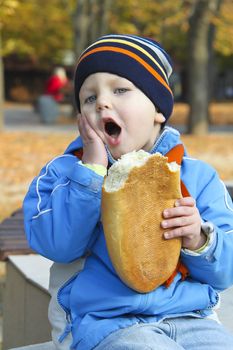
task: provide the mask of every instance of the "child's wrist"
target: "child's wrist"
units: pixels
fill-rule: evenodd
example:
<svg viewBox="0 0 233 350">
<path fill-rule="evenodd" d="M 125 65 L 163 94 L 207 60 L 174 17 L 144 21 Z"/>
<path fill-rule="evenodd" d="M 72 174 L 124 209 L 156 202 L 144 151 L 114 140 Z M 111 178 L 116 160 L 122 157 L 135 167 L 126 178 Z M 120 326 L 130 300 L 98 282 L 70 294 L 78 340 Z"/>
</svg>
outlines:
<svg viewBox="0 0 233 350">
<path fill-rule="evenodd" d="M 100 164 L 95 164 L 95 163 L 93 164 L 80 162 L 80 164 L 88 168 L 93 171 L 97 174 L 101 176 L 105 176 L 107 173 L 107 169 L 104 165 Z"/>
<path fill-rule="evenodd" d="M 84 152 L 82 159 L 83 164 L 93 164 L 102 165 L 102 166 L 107 168 L 108 162 L 107 154 L 106 152 L 102 154 L 98 153 L 94 152 L 96 151 L 89 152 L 85 152 L 85 149 Z"/>
<path fill-rule="evenodd" d="M 201 247 L 194 250 L 194 252 L 199 253 L 201 253 L 203 250 L 204 252 L 204 250 L 208 245 L 210 241 L 210 239 L 208 235 L 207 237 L 204 233 L 205 237 L 205 242 Z"/>
<path fill-rule="evenodd" d="M 196 252 L 202 251 L 206 246 L 208 243 L 208 238 L 205 233 L 201 230 L 200 234 L 199 239 L 195 244 L 188 246 L 190 247 L 185 247 L 185 249 L 186 249 Z"/>
</svg>

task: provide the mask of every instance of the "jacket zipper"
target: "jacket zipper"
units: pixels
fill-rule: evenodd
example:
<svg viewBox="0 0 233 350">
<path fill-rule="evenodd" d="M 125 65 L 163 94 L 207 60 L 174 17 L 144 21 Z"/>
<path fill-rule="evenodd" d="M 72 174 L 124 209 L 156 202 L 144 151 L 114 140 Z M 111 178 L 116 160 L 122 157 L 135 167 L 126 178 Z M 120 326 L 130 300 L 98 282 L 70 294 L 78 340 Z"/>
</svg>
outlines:
<svg viewBox="0 0 233 350">
<path fill-rule="evenodd" d="M 152 154 L 156 153 L 157 150 L 159 146 L 163 140 L 164 137 L 168 131 L 166 128 L 162 131 L 162 133 L 161 134 L 156 141 L 152 148 L 150 152 Z"/>
<path fill-rule="evenodd" d="M 66 323 L 67 321 L 65 328 L 63 332 L 60 336 L 58 340 L 61 344 L 63 341 L 68 335 L 71 331 L 72 327 L 72 319 L 71 315 L 70 310 L 63 305 L 61 301 L 60 294 L 62 289 L 66 287 L 70 282 L 76 278 L 79 272 L 77 273 L 76 273 L 63 284 L 59 289 L 57 293 L 57 301 L 58 303 L 64 311 L 66 315 Z"/>
<path fill-rule="evenodd" d="M 219 303 L 220 297 L 218 293 L 216 291 L 216 300 L 215 302 L 210 304 L 206 309 L 202 310 L 196 310 L 195 313 L 203 317 L 205 317 L 206 316 L 204 311 L 207 310 L 214 310 L 215 306 Z"/>
<path fill-rule="evenodd" d="M 218 293 L 216 291 L 216 301 L 208 306 L 207 309 L 214 309 L 215 306 L 219 303 L 220 297 Z"/>
</svg>

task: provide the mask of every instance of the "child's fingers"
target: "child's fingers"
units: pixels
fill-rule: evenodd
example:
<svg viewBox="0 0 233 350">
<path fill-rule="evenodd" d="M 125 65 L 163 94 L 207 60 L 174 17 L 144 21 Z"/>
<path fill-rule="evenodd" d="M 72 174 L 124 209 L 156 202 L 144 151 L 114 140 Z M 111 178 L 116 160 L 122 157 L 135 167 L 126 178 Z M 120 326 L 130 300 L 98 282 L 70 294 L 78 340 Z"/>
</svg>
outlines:
<svg viewBox="0 0 233 350">
<path fill-rule="evenodd" d="M 161 226 L 164 228 L 180 227 L 190 225 L 198 221 L 199 223 L 200 219 L 200 215 L 198 209 L 194 207 L 183 206 L 181 207 L 172 208 L 164 210 L 163 215 L 164 219 L 161 223 Z"/>
<path fill-rule="evenodd" d="M 195 234 L 193 234 L 194 228 L 195 228 L 194 225 L 190 225 L 192 226 L 185 226 L 174 228 L 173 230 L 167 231 L 164 233 L 164 237 L 167 239 L 169 239 L 181 237 L 189 237 L 189 239 L 193 239 L 195 236 Z"/>
<path fill-rule="evenodd" d="M 173 208 L 166 208 L 163 212 L 163 216 L 165 219 L 175 217 L 186 216 L 190 216 L 194 215 L 197 210 L 195 200 L 191 197 L 186 197 L 178 200 L 176 200 L 176 201 Z"/>
<path fill-rule="evenodd" d="M 181 206 L 195 206 L 196 204 L 196 202 L 194 198 L 190 197 L 185 197 L 181 198 L 177 200 L 176 199 L 175 205 L 176 207 Z"/>
<path fill-rule="evenodd" d="M 78 119 L 78 125 L 80 133 L 80 134 L 82 137 L 83 141 L 89 141 L 93 139 L 96 135 L 95 131 L 92 129 L 85 116 L 79 114 Z"/>
<path fill-rule="evenodd" d="M 165 239 L 169 239 L 177 237 L 183 237 L 183 241 L 185 239 L 192 243 L 199 239 L 200 234 L 201 220 L 199 212 L 195 204 L 195 200 L 191 197 L 188 197 L 177 200 L 176 206 L 172 208 L 165 209 L 163 213 L 163 220 L 161 223 L 161 227 L 165 229 L 166 231 L 164 235 Z"/>
<path fill-rule="evenodd" d="M 84 124 L 83 119 L 81 116 L 79 119 L 78 117 L 78 128 L 81 136 L 84 142 L 86 139 L 86 132 Z"/>
<path fill-rule="evenodd" d="M 193 224 L 194 222 L 194 217 L 192 216 L 180 216 L 182 217 L 178 217 L 167 220 L 163 220 L 161 223 L 161 226 L 166 229 L 180 227 L 188 226 Z"/>
<path fill-rule="evenodd" d="M 196 209 L 196 207 L 186 206 L 178 206 L 180 207 L 169 208 L 165 209 L 163 213 L 163 217 L 166 219 L 167 218 L 169 218 L 181 216 L 188 216 L 193 215 Z"/>
</svg>

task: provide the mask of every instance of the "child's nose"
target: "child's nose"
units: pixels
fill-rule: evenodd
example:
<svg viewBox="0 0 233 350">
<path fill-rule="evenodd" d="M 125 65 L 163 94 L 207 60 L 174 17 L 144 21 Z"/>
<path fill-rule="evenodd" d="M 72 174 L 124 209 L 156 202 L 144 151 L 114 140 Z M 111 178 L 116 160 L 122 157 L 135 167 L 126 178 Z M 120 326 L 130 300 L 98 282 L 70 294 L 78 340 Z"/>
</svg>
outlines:
<svg viewBox="0 0 233 350">
<path fill-rule="evenodd" d="M 98 111 L 100 111 L 106 109 L 110 109 L 111 107 L 111 103 L 110 99 L 106 96 L 101 96 L 97 98 L 97 104 L 96 106 Z"/>
</svg>

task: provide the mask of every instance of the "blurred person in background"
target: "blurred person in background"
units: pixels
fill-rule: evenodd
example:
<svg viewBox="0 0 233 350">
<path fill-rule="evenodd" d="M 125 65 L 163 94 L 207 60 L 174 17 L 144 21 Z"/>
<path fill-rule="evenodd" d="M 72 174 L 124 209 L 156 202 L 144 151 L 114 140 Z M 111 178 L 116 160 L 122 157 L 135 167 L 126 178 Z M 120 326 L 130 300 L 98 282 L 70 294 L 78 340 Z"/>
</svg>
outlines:
<svg viewBox="0 0 233 350">
<path fill-rule="evenodd" d="M 65 69 L 62 67 L 56 67 L 51 75 L 47 81 L 45 85 L 44 94 L 38 98 L 37 107 L 40 116 L 41 122 L 47 124 L 51 124 L 55 122 L 59 116 L 60 112 L 60 108 L 59 103 L 63 102 L 65 98 L 65 94 L 69 93 L 70 89 L 70 83 L 67 77 Z"/>
<path fill-rule="evenodd" d="M 62 102 L 64 99 L 64 91 L 65 89 L 68 85 L 68 80 L 65 69 L 61 67 L 56 67 L 53 72 L 53 73 L 47 81 L 46 83 L 45 90 L 45 95 L 48 95 L 53 97 L 56 102 Z"/>
</svg>

